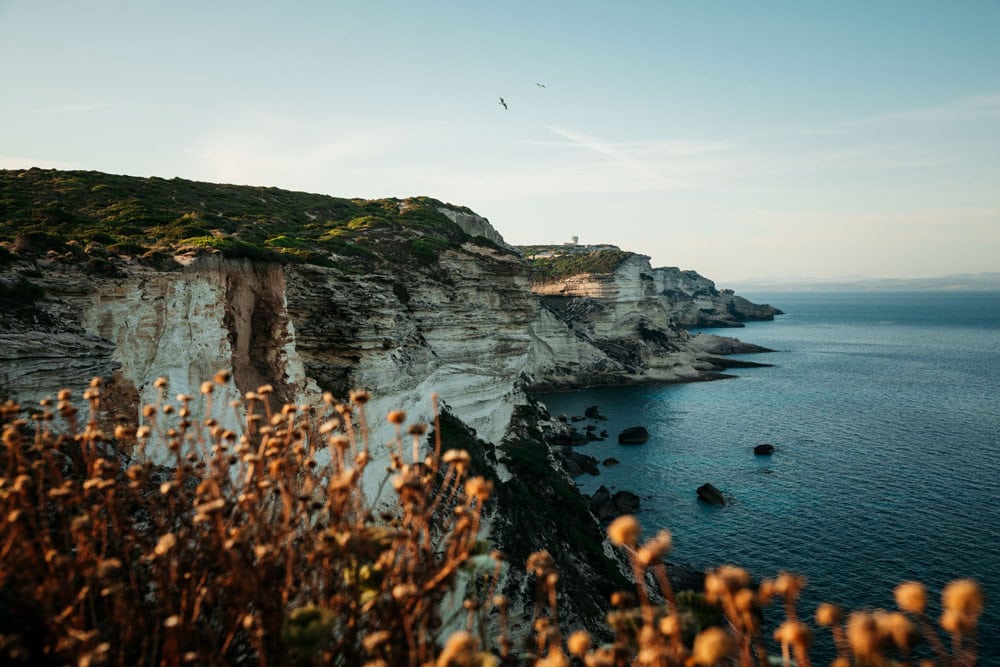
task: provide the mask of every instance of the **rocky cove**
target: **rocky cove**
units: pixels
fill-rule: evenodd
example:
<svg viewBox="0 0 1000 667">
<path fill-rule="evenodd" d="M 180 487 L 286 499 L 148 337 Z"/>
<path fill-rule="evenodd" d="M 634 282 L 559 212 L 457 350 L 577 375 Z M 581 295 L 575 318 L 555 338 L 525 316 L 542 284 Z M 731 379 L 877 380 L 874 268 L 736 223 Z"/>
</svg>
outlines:
<svg viewBox="0 0 1000 667">
<path fill-rule="evenodd" d="M 167 378 L 171 393 L 198 395 L 198 385 L 221 368 L 233 369 L 232 396 L 270 383 L 277 400 L 303 404 L 318 403 L 324 391 L 343 397 L 352 388 L 370 389 L 371 440 L 386 443 L 392 434 L 382 418 L 390 409 L 404 409 L 413 421 L 432 421 L 431 394 L 438 395 L 442 409 L 441 432 L 449 447 L 468 449 L 477 472 L 495 482 L 487 539 L 510 556 L 509 592 L 514 600 L 529 601 L 523 562 L 529 553 L 546 548 L 560 569 L 566 617 L 600 631 L 609 592 L 623 585 L 625 576 L 586 500 L 573 485 L 542 433 L 552 419 L 531 395 L 541 390 L 654 382 L 688 382 L 724 378 L 728 354 L 766 351 L 731 338 L 689 334 L 690 326 L 738 326 L 742 320 L 773 318 L 776 309 L 751 303 L 694 272 L 652 267 L 648 257 L 609 246 L 552 246 L 542 251 L 510 247 L 486 219 L 466 209 L 426 198 L 364 202 L 258 188 L 110 176 L 96 172 L 0 171 L 0 297 L 0 374 L 5 392 L 29 403 L 67 388 L 83 388 L 92 377 L 103 377 L 118 419 L 138 419 L 142 406 L 155 400 L 154 379 Z M 572 259 L 567 268 L 545 272 L 545 263 Z M 365 480 L 374 495 L 381 479 Z"/>
</svg>

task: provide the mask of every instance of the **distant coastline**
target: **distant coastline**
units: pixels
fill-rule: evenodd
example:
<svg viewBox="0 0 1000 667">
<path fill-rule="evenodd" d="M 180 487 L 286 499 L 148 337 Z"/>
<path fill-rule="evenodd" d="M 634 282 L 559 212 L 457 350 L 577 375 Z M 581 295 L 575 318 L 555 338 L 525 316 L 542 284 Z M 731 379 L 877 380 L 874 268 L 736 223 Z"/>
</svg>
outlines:
<svg viewBox="0 0 1000 667">
<path fill-rule="evenodd" d="M 1000 272 L 994 273 L 958 274 L 929 278 L 896 279 L 890 278 L 853 278 L 831 279 L 799 278 L 794 277 L 756 280 L 732 281 L 734 287 L 740 292 L 755 291 L 800 292 L 867 291 L 1000 291 Z"/>
</svg>

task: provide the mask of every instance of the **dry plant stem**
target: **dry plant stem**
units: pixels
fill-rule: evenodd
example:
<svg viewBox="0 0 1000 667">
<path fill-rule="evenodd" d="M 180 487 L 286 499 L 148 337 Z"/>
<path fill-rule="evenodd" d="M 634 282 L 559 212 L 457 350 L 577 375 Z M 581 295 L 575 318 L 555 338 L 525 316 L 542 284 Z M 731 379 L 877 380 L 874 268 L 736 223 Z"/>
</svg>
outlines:
<svg viewBox="0 0 1000 667">
<path fill-rule="evenodd" d="M 926 614 L 922 613 L 916 616 L 917 623 L 923 635 L 942 664 L 947 665 L 950 661 L 949 656 L 947 651 L 942 643 L 940 638 Z"/>
<path fill-rule="evenodd" d="M 672 612 L 677 609 L 677 604 L 673 589 L 668 577 L 666 563 L 659 561 L 655 563 L 652 569 L 655 579 L 663 595 L 669 604 L 669 608 Z"/>
</svg>

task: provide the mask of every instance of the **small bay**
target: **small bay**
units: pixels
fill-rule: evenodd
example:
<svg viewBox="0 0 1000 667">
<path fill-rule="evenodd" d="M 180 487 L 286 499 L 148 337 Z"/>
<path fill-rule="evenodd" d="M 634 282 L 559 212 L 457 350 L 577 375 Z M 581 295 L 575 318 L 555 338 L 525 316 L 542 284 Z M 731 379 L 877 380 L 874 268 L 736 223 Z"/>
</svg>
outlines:
<svg viewBox="0 0 1000 667">
<path fill-rule="evenodd" d="M 980 626 L 980 665 L 1000 665 L 1000 312 L 1000 292 L 811 292 L 743 295 L 753 301 L 770 303 L 786 312 L 773 322 L 750 323 L 746 328 L 711 331 L 774 349 L 773 353 L 740 357 L 774 366 L 734 370 L 736 380 L 676 385 L 600 388 L 538 396 L 554 415 L 583 415 L 585 407 L 596 404 L 608 420 L 597 425 L 610 436 L 578 450 L 602 460 L 614 456 L 621 464 L 576 479 L 582 492 L 591 494 L 600 486 L 636 492 L 643 502 L 639 516 L 647 534 L 666 527 L 674 534 L 673 560 L 704 569 L 728 562 L 743 565 L 758 579 L 789 570 L 808 577 L 799 614 L 810 619 L 818 602 L 833 601 L 849 608 L 894 608 L 892 589 L 902 580 L 923 580 L 935 605 L 942 587 L 953 578 L 972 577 L 984 587 L 988 605 Z M 722 490 L 729 502 L 722 508 L 699 503 L 694 490 L 707 481 Z M 617 444 L 616 433 L 637 424 L 650 431 L 649 442 L 635 447 Z M 826 630 L 817 629 L 818 655 L 829 656 L 832 650 Z M 776 446 L 772 456 L 754 456 L 752 447 L 765 442 Z"/>
</svg>

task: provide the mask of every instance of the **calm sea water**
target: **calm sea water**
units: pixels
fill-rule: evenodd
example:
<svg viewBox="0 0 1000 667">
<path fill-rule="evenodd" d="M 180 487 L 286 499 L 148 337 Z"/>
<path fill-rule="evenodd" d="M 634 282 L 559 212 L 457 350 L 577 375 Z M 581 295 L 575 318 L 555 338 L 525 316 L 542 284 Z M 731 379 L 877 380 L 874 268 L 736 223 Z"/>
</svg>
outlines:
<svg viewBox="0 0 1000 667">
<path fill-rule="evenodd" d="M 589 494 L 600 485 L 637 492 L 642 500 L 641 521 L 648 532 L 668 527 L 674 535 L 674 559 L 703 569 L 727 562 L 739 563 L 758 577 L 771 577 L 782 569 L 804 574 L 809 581 L 799 613 L 810 618 L 818 602 L 833 601 L 850 608 L 894 608 L 892 588 L 904 579 L 925 581 L 936 600 L 943 585 L 955 577 L 975 577 L 987 591 L 987 611 L 981 622 L 981 665 L 1000 665 L 1000 293 L 801 293 L 744 295 L 754 301 L 771 303 L 788 313 L 773 321 L 717 332 L 775 349 L 775 353 L 743 357 L 775 366 L 734 370 L 739 379 L 682 385 L 599 389 L 539 396 L 553 414 L 582 415 L 587 405 L 599 405 L 611 437 L 579 448 L 601 460 L 612 455 L 622 463 L 576 481 Z M 652 437 L 642 446 L 617 445 L 616 432 L 631 425 L 646 425 Z M 726 507 L 707 506 L 696 499 L 695 488 L 710 481 L 731 500 Z M 769 442 L 778 448 L 771 457 L 754 457 L 752 447 Z M 818 654 L 830 655 L 829 635 L 817 629 Z"/>
</svg>

